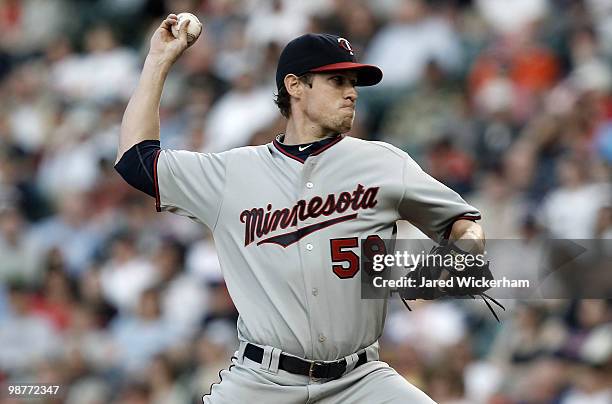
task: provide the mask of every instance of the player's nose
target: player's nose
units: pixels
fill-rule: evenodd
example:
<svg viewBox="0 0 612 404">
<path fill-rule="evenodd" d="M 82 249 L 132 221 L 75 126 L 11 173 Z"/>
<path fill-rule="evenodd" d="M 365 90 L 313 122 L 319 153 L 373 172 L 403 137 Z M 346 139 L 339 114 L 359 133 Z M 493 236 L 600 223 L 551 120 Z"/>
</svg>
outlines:
<svg viewBox="0 0 612 404">
<path fill-rule="evenodd" d="M 353 103 L 355 103 L 358 97 L 358 94 L 357 89 L 355 86 L 351 85 L 348 89 L 345 95 L 345 96 L 346 99 L 350 99 Z"/>
</svg>

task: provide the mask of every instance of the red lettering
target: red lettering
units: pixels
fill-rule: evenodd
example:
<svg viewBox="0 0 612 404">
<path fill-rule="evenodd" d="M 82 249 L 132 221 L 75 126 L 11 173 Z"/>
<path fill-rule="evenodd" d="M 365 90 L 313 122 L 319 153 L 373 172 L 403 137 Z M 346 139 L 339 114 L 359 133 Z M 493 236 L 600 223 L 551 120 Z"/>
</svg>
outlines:
<svg viewBox="0 0 612 404">
<path fill-rule="evenodd" d="M 350 208 L 354 211 L 376 207 L 379 187 L 365 188 L 361 183 L 351 192 L 341 192 L 338 196 L 331 194 L 326 196 L 325 201 L 319 196 L 313 197 L 310 201 L 300 200 L 292 207 L 272 210 L 272 204 L 267 204 L 266 209 L 260 208 L 252 208 L 242 211 L 239 217 L 241 223 L 245 223 L 245 246 L 251 244 L 254 240 L 278 229 L 283 229 L 293 226 L 297 226 L 298 221 L 304 221 L 310 218 L 316 218 L 321 215 L 328 216 L 334 213 L 343 213 Z"/>
</svg>

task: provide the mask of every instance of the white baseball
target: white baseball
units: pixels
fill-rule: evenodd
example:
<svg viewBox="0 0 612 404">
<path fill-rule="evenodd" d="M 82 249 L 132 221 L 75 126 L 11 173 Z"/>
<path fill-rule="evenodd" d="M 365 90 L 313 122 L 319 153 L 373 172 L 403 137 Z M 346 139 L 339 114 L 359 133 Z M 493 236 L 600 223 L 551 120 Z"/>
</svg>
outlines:
<svg viewBox="0 0 612 404">
<path fill-rule="evenodd" d="M 202 29 L 202 25 L 199 20 L 196 16 L 190 13 L 185 12 L 177 15 L 178 19 L 178 23 L 172 26 L 172 33 L 176 39 L 179 37 L 179 31 L 182 24 L 187 20 L 191 20 L 187 28 L 187 40 L 189 45 L 196 41 L 201 33 Z"/>
</svg>

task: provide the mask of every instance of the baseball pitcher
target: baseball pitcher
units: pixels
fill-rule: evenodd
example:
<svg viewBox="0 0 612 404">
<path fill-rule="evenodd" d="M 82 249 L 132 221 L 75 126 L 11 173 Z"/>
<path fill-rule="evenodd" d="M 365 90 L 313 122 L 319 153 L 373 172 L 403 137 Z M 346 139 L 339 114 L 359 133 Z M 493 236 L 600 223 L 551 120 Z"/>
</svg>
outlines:
<svg viewBox="0 0 612 404">
<path fill-rule="evenodd" d="M 381 81 L 383 74 L 379 67 L 357 63 L 349 40 L 328 34 L 305 34 L 288 43 L 279 58 L 276 75 L 278 94 L 275 102 L 288 120 L 286 130 L 269 144 L 239 148 L 220 153 L 201 153 L 179 150 L 161 150 L 159 140 L 159 102 L 169 69 L 187 47 L 186 23 L 176 39 L 170 29 L 178 20 L 171 13 L 154 33 L 138 85 L 126 109 L 122 122 L 116 169 L 127 182 L 155 198 L 157 210 L 182 214 L 202 223 L 212 231 L 227 287 L 240 315 L 237 325 L 240 347 L 233 358 L 231 368 L 220 373 L 221 379 L 203 399 L 204 403 L 433 403 L 431 399 L 379 359 L 377 341 L 382 332 L 386 313 L 386 299 L 361 299 L 359 254 L 362 240 L 376 241 L 395 237 L 396 220 L 407 219 L 434 240 L 472 239 L 483 250 L 484 238 L 481 228 L 474 221 L 481 216 L 457 194 L 428 175 L 405 152 L 386 143 L 361 140 L 345 136 L 353 124 L 359 86 L 372 86 Z"/>
</svg>

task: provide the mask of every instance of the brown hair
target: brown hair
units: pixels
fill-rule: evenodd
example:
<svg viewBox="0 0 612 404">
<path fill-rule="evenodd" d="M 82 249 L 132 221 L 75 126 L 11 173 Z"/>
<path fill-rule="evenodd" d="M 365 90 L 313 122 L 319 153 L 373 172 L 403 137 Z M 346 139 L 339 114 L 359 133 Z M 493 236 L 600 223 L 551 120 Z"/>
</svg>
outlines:
<svg viewBox="0 0 612 404">
<path fill-rule="evenodd" d="M 275 96 L 274 101 L 281 113 L 285 118 L 289 118 L 291 114 L 291 108 L 290 99 L 291 97 L 287 91 L 285 86 L 283 85 Z M 298 77 L 298 79 L 304 82 L 312 88 L 313 74 L 311 73 L 306 73 Z"/>
</svg>

